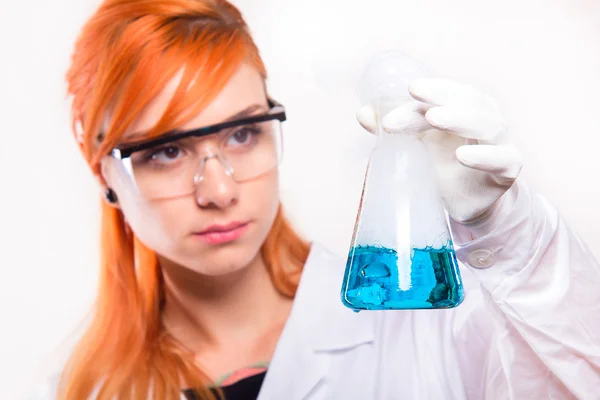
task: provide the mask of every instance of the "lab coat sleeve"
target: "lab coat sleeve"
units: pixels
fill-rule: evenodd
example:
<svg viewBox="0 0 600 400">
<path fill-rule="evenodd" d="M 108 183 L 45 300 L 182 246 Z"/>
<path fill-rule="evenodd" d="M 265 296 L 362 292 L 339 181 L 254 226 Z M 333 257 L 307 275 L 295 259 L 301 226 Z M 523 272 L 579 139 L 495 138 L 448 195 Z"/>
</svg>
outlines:
<svg viewBox="0 0 600 400">
<path fill-rule="evenodd" d="M 496 222 L 490 232 L 475 239 L 472 230 L 455 222 L 451 222 L 457 257 L 475 276 L 479 283 L 480 309 L 467 318 L 481 319 L 465 325 L 472 327 L 486 323 L 493 339 L 486 344 L 496 349 L 471 349 L 485 354 L 484 372 L 478 373 L 487 398 L 536 398 L 544 392 L 544 398 L 557 398 L 600 399 L 600 267 L 593 255 L 548 201 L 528 188 L 526 184 L 518 179 L 508 195 L 514 197 L 509 211 Z M 504 387 L 503 393 L 498 393 L 497 387 Z M 483 344 L 485 339 L 473 342 Z"/>
</svg>

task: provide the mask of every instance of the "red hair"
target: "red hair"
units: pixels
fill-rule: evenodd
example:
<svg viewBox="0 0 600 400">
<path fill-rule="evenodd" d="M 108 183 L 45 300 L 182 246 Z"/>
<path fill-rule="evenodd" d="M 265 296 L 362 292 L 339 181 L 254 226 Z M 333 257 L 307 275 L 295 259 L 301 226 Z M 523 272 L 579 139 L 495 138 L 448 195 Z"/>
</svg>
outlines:
<svg viewBox="0 0 600 400">
<path fill-rule="evenodd" d="M 72 126 L 83 154 L 95 174 L 100 177 L 100 160 L 116 144 L 130 124 L 176 73 L 184 70 L 178 90 L 160 120 L 147 134 L 153 136 L 175 128 L 197 114 L 212 101 L 242 62 L 249 62 L 266 78 L 265 68 L 240 12 L 225 0 L 105 0 L 84 26 L 75 45 L 71 66 L 67 74 L 68 92 L 72 97 Z M 164 297 L 162 274 L 155 253 L 144 246 L 126 226 L 121 211 L 102 202 L 101 267 L 98 292 L 92 321 L 71 356 L 63 372 L 59 389 L 59 399 L 85 399 L 95 393 L 98 399 L 146 399 L 151 396 L 161 399 L 178 399 L 183 385 L 197 390 L 202 398 L 213 398 L 207 387 L 211 380 L 194 364 L 192 355 L 183 351 L 161 325 L 160 305 Z M 293 298 L 310 246 L 298 236 L 284 217 L 280 208 L 261 252 L 275 287 L 285 295 Z M 99 130 L 108 112 L 111 116 L 107 129 L 99 136 Z"/>
</svg>

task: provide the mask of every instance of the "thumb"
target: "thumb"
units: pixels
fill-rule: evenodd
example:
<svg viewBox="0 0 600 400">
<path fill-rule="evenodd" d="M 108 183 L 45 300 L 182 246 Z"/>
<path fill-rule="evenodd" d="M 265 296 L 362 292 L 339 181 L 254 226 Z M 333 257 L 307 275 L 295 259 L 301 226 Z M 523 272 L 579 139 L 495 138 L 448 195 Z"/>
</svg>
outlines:
<svg viewBox="0 0 600 400">
<path fill-rule="evenodd" d="M 365 105 L 359 109 L 356 116 L 359 123 L 364 129 L 373 134 L 375 134 L 377 129 L 377 118 L 375 110 L 369 105 Z"/>
<path fill-rule="evenodd" d="M 383 130 L 389 133 L 419 133 L 433 127 L 425 119 L 425 114 L 431 106 L 425 104 L 417 101 L 410 101 L 394 108 L 383 116 L 380 120 Z M 378 116 L 376 110 L 370 105 L 366 105 L 359 109 L 357 113 L 357 118 L 362 127 L 374 135 L 377 131 Z"/>
</svg>

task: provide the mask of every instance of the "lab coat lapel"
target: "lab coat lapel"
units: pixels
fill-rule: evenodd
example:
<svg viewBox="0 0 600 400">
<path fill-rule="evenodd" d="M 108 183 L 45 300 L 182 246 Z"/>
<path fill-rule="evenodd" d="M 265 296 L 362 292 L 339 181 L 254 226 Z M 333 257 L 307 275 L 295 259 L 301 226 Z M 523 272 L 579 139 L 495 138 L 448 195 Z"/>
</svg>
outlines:
<svg viewBox="0 0 600 400">
<path fill-rule="evenodd" d="M 310 349 L 303 346 L 297 346 L 295 353 L 290 354 L 285 367 L 277 370 L 271 371 L 267 373 L 276 372 L 272 375 L 277 375 L 276 389 L 270 397 L 267 392 L 258 399 L 282 399 L 299 400 L 321 398 L 315 397 L 324 383 L 329 370 L 329 359 L 326 354 L 314 352 Z"/>
<path fill-rule="evenodd" d="M 343 306 L 340 299 L 340 290 L 346 261 L 326 251 L 319 245 L 313 244 L 309 257 L 306 263 L 290 316 L 283 331 L 259 396 L 259 400 L 274 399 L 314 399 L 327 398 L 327 377 L 337 371 L 331 371 L 332 362 L 335 357 L 359 345 L 373 342 L 375 335 L 375 314 L 367 312 L 355 313 Z"/>
</svg>

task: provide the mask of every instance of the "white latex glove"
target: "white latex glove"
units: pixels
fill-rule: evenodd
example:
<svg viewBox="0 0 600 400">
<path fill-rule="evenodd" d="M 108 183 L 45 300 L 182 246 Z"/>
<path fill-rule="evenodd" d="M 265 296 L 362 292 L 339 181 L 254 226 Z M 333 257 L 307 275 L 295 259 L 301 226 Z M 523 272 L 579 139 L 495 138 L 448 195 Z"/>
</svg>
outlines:
<svg viewBox="0 0 600 400">
<path fill-rule="evenodd" d="M 422 78 L 414 81 L 408 90 L 415 100 L 397 107 L 384 116 L 381 123 L 384 131 L 396 133 L 421 133 L 422 139 L 431 155 L 437 170 L 441 194 L 447 211 L 454 220 L 465 225 L 481 225 L 498 213 L 500 208 L 506 208 L 502 198 L 518 176 L 523 164 L 522 158 L 517 148 L 508 143 L 505 123 L 494 100 L 471 86 L 440 78 Z M 370 132 L 376 132 L 375 112 L 369 105 L 359 109 L 357 117 L 361 125 Z"/>
</svg>

